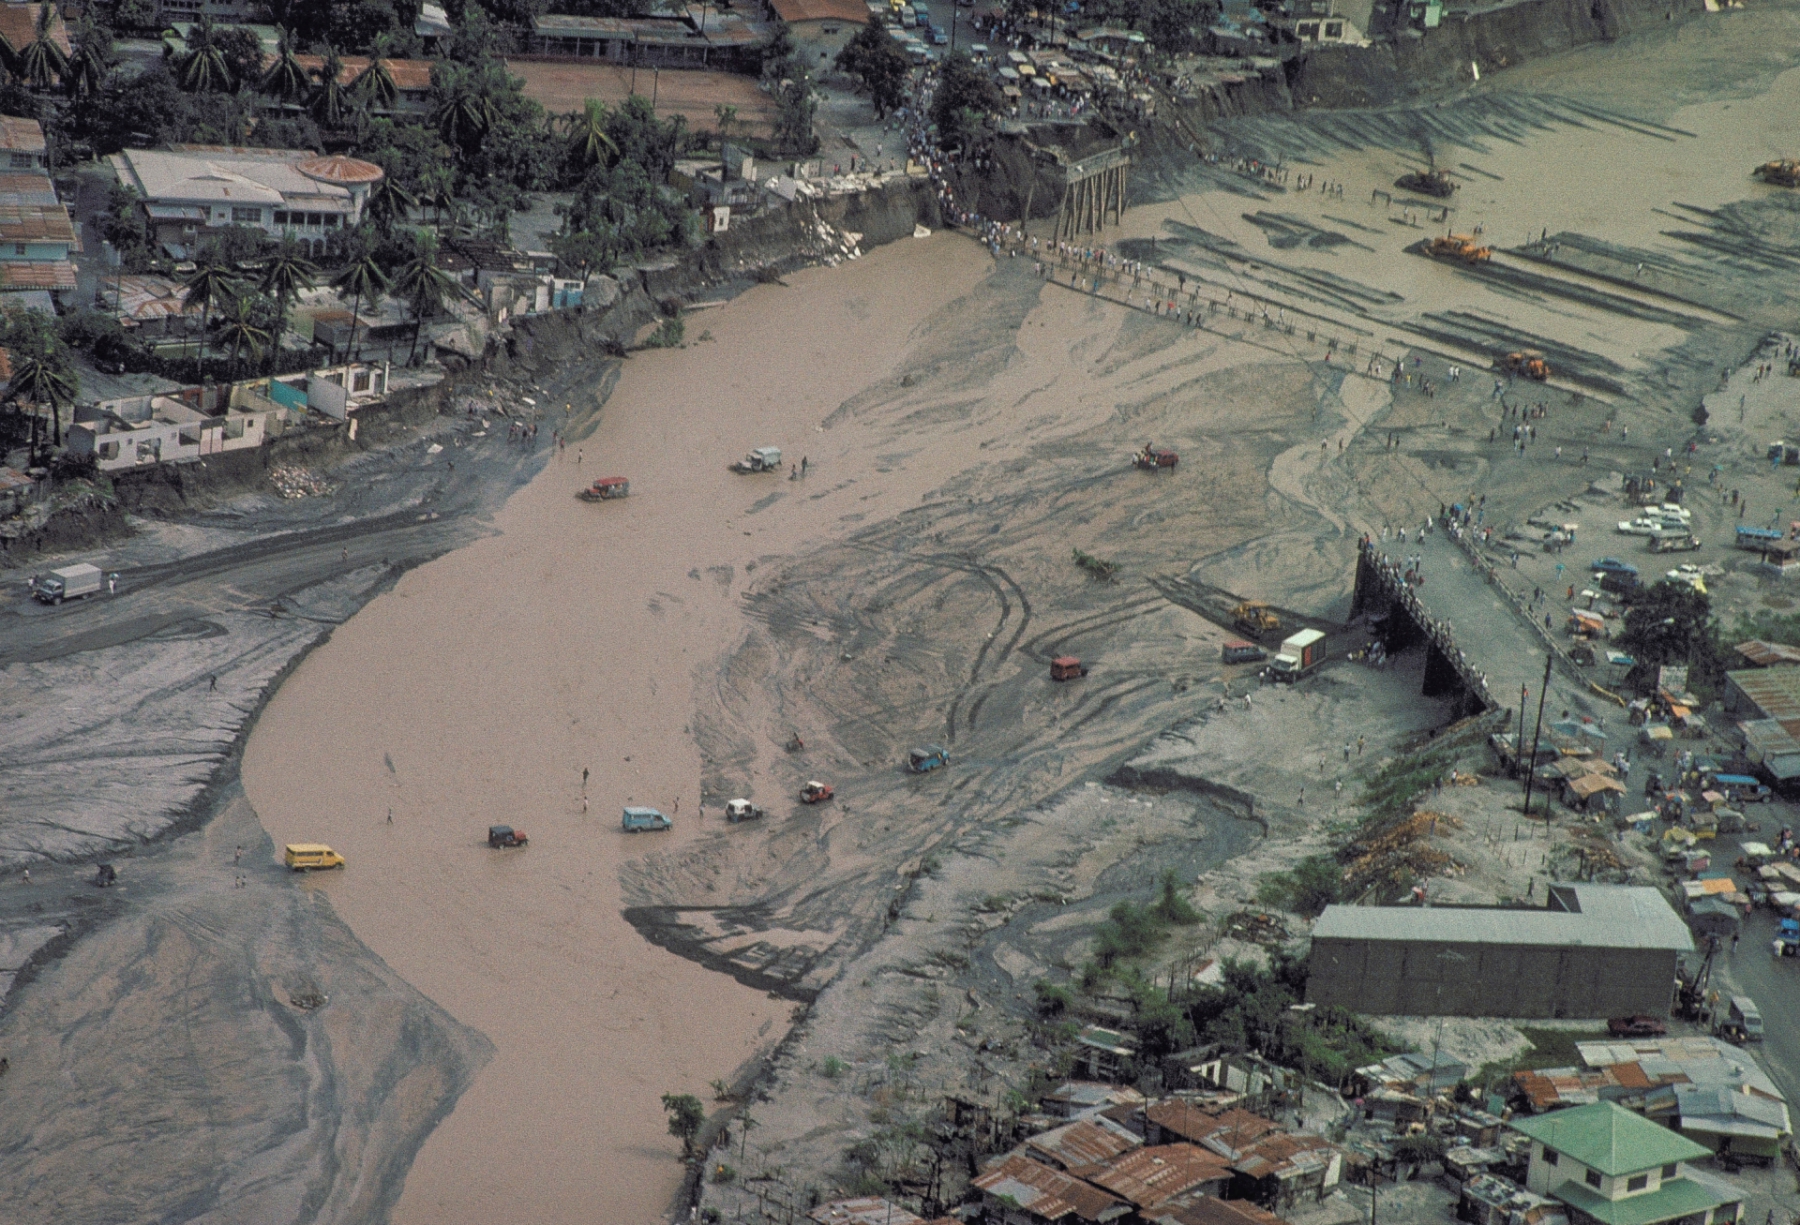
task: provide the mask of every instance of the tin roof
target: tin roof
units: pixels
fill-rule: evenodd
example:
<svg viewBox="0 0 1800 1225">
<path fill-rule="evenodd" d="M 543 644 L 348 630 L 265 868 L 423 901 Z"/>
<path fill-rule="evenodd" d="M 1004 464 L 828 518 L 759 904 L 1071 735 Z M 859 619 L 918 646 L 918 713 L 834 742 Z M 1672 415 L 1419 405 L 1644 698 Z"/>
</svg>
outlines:
<svg viewBox="0 0 1800 1225">
<path fill-rule="evenodd" d="M 1308 1134 L 1275 1133 L 1263 1138 L 1230 1162 L 1230 1168 L 1254 1179 L 1274 1178 L 1284 1180 L 1323 1168 L 1336 1150 L 1335 1146 L 1319 1136 Z"/>
<path fill-rule="evenodd" d="M 1591 1105 L 1556 1111 L 1548 1115 L 1513 1120 L 1511 1126 L 1517 1131 L 1605 1176 L 1626 1175 L 1711 1155 L 1709 1149 L 1612 1102 L 1598 1102 Z"/>
<path fill-rule="evenodd" d="M 1776 667 L 1739 670 L 1727 673 L 1727 680 L 1736 686 L 1757 709 L 1758 718 L 1784 720 L 1800 718 L 1800 669 Z"/>
<path fill-rule="evenodd" d="M 1031 1215 L 1053 1222 L 1072 1217 L 1087 1221 L 1111 1220 L 1128 1213 L 1128 1207 L 1114 1196 L 1078 1179 L 1018 1155 L 1011 1155 L 972 1181 L 974 1186 L 994 1197 L 1009 1200 Z"/>
<path fill-rule="evenodd" d="M 841 21 L 858 26 L 867 25 L 869 18 L 868 8 L 862 0 L 771 0 L 771 6 L 783 22 L 790 24 L 808 21 Z"/>
<path fill-rule="evenodd" d="M 44 154 L 47 147 L 41 124 L 37 119 L 12 116 L 0 116 L 0 151 Z M 11 9 L 12 5 L 0 5 L 0 8 Z"/>
<path fill-rule="evenodd" d="M 24 263 L 0 263 L 0 290 L 9 291 L 30 290 L 72 291 L 78 286 L 74 264 L 67 260 Z"/>
<path fill-rule="evenodd" d="M 1106 1163 L 1140 1146 L 1143 1141 L 1133 1133 L 1102 1115 L 1065 1124 L 1027 1139 L 1024 1146 L 1030 1156 L 1064 1169 L 1076 1169 Z"/>
<path fill-rule="evenodd" d="M 1141 1209 L 1152 1208 L 1196 1186 L 1228 1177 L 1231 1169 L 1222 1158 L 1193 1144 L 1179 1143 L 1144 1148 L 1121 1156 L 1108 1163 L 1104 1170 L 1086 1172 L 1087 1180 L 1127 1200 Z"/>
<path fill-rule="evenodd" d="M 1285 1225 L 1281 1218 L 1247 1200 L 1224 1200 L 1211 1197 L 1197 1197 L 1188 1203 L 1171 1209 L 1154 1218 L 1158 1225 Z"/>
<path fill-rule="evenodd" d="M 14 242 L 44 240 L 74 243 L 76 236 L 66 208 L 62 204 L 50 205 L 0 205 L 0 240 Z"/>
<path fill-rule="evenodd" d="M 1736 645 L 1733 650 L 1750 663 L 1758 667 L 1800 663 L 1800 647 L 1760 640 L 1750 640 Z"/>
<path fill-rule="evenodd" d="M 1559 885 L 1556 896 L 1575 900 L 1575 911 L 1482 906 L 1378 907 L 1329 905 L 1314 925 L 1313 938 L 1378 941 L 1423 941 L 1440 944 L 1505 944 L 1693 951 L 1693 942 L 1687 928 L 1658 890 L 1646 886 Z"/>
<path fill-rule="evenodd" d="M 1277 1123 L 1238 1107 L 1215 1113 L 1208 1112 L 1185 1098 L 1171 1098 L 1153 1104 L 1146 1108 L 1146 1117 L 1162 1129 L 1196 1143 L 1203 1143 L 1215 1136 L 1223 1135 L 1229 1147 L 1234 1148 L 1253 1141 L 1279 1128 Z"/>
<path fill-rule="evenodd" d="M 814 1209 L 809 1215 L 810 1219 L 822 1225 L 926 1225 L 922 1218 L 898 1205 L 880 1197 L 862 1197 L 831 1202 Z"/>
<path fill-rule="evenodd" d="M 41 173 L 27 172 L 0 173 L 0 204 L 54 206 L 60 202 L 48 177 Z"/>
</svg>

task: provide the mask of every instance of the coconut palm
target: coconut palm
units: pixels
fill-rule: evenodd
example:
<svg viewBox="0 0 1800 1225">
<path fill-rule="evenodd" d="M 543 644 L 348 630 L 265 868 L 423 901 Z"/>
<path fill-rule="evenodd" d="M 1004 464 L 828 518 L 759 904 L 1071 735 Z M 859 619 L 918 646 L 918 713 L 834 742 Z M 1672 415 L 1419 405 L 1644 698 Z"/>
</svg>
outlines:
<svg viewBox="0 0 1800 1225">
<path fill-rule="evenodd" d="M 477 148 L 498 118 L 498 112 L 484 80 L 459 65 L 441 65 L 437 71 L 439 95 L 433 117 L 440 133 L 447 142 L 466 150 Z"/>
<path fill-rule="evenodd" d="M 53 5 L 47 3 L 40 5 L 34 39 L 19 53 L 18 75 L 26 85 L 36 89 L 46 89 L 58 82 L 68 66 L 68 60 L 61 47 L 51 39 L 52 21 L 56 11 Z"/>
<path fill-rule="evenodd" d="M 284 236 L 280 245 L 264 264 L 259 286 L 260 291 L 276 303 L 277 319 L 270 351 L 272 361 L 279 351 L 291 305 L 301 291 L 314 287 L 319 269 L 305 257 L 301 244 L 290 232 Z"/>
<path fill-rule="evenodd" d="M 394 285 L 395 293 L 407 302 L 416 317 L 408 361 L 409 365 L 416 357 L 424 319 L 441 311 L 456 289 L 455 278 L 438 266 L 438 241 L 428 230 L 416 233 L 413 256 L 399 271 Z"/>
<path fill-rule="evenodd" d="M 728 168 L 726 164 L 726 149 L 730 129 L 737 119 L 739 109 L 736 105 L 722 104 L 715 105 L 715 115 L 718 121 L 721 159 L 721 184 L 725 183 L 728 175 Z"/>
<path fill-rule="evenodd" d="M 371 65 L 353 84 L 352 91 L 358 102 L 372 111 L 391 111 L 398 100 L 399 91 L 387 62 L 393 41 L 389 35 L 383 34 L 376 38 L 371 54 Z"/>
<path fill-rule="evenodd" d="M 245 292 L 233 299 L 221 328 L 221 337 L 231 343 L 231 356 L 229 365 L 232 381 L 236 380 L 240 373 L 238 362 L 241 351 L 248 347 L 253 364 L 260 356 L 264 347 L 271 339 L 269 331 L 258 325 L 255 300 L 252 294 Z"/>
<path fill-rule="evenodd" d="M 351 104 L 348 92 L 340 81 L 343 71 L 343 62 L 335 50 L 327 46 L 321 77 L 307 109 L 321 127 L 331 130 L 341 129 Z"/>
<path fill-rule="evenodd" d="M 236 271 L 228 265 L 216 262 L 209 252 L 197 264 L 195 268 L 183 281 L 181 287 L 184 310 L 191 310 L 198 304 L 202 314 L 199 341 L 198 356 L 203 363 L 208 329 L 213 309 L 230 302 L 239 293 L 239 281 Z"/>
<path fill-rule="evenodd" d="M 569 126 L 571 159 L 583 169 L 601 162 L 607 153 L 617 156 L 619 148 L 606 130 L 608 111 L 604 102 L 591 98 L 585 100 L 583 113 L 571 115 Z"/>
<path fill-rule="evenodd" d="M 116 56 L 111 35 L 107 29 L 84 19 L 77 30 L 75 51 L 63 75 L 64 86 L 70 97 L 78 101 L 87 99 L 99 90 L 116 62 Z"/>
<path fill-rule="evenodd" d="M 60 407 L 74 401 L 76 388 L 72 380 L 55 369 L 42 355 L 30 355 L 15 361 L 12 377 L 6 388 L 6 397 L 10 402 L 30 404 L 48 404 L 52 410 L 53 432 L 52 445 L 60 445 Z"/>
<path fill-rule="evenodd" d="M 361 306 L 366 299 L 374 306 L 388 292 L 391 283 L 387 275 L 376 262 L 372 254 L 366 252 L 353 259 L 332 282 L 332 288 L 341 296 L 353 296 L 349 339 L 346 350 L 346 360 L 350 359 L 356 340 Z"/>
<path fill-rule="evenodd" d="M 260 81 L 261 92 L 285 102 L 294 102 L 306 98 L 312 87 L 311 79 L 295 51 L 292 32 L 284 30 L 280 36 L 278 56 Z"/>
<path fill-rule="evenodd" d="M 373 185 L 365 202 L 363 215 L 384 233 L 390 232 L 394 224 L 410 220 L 410 210 L 420 205 L 418 199 L 389 173 Z"/>
<path fill-rule="evenodd" d="M 200 93 L 228 92 L 233 86 L 231 67 L 216 36 L 216 28 L 210 16 L 203 14 L 200 19 L 189 31 L 186 37 L 188 49 L 178 62 L 177 80 L 180 87 L 187 92 Z"/>
</svg>

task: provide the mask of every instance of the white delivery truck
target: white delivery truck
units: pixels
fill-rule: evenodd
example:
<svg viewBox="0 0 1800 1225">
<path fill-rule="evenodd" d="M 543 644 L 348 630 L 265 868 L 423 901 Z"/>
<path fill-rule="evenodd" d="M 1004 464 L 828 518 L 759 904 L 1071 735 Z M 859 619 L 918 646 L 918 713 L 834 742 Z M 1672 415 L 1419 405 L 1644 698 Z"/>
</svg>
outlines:
<svg viewBox="0 0 1800 1225">
<path fill-rule="evenodd" d="M 1279 683 L 1291 683 L 1310 672 L 1325 657 L 1322 645 L 1325 636 L 1321 631 L 1308 629 L 1294 634 L 1283 641 L 1275 658 L 1270 664 L 1268 672 L 1271 679 Z"/>
<path fill-rule="evenodd" d="M 102 570 L 92 564 L 82 563 L 52 571 L 49 575 L 37 576 L 32 580 L 32 595 L 42 603 L 59 605 L 65 600 L 98 594 L 103 584 Z"/>
</svg>

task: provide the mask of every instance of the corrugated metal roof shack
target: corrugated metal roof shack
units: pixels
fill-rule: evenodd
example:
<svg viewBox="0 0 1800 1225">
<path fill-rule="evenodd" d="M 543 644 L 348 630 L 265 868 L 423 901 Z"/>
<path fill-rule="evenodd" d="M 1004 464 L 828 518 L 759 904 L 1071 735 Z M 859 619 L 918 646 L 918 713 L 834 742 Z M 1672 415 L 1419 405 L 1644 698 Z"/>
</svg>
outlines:
<svg viewBox="0 0 1800 1225">
<path fill-rule="evenodd" d="M 1606 1017 L 1638 1013 L 1668 1015 L 1678 958 L 1695 947 L 1685 923 L 1654 888 L 1579 884 L 1550 886 L 1548 904 L 1541 908 L 1462 906 L 1398 907 L 1329 906 L 1313 927 L 1307 1001 L 1378 1015 L 1450 1015 L 1524 1017 Z"/>
</svg>

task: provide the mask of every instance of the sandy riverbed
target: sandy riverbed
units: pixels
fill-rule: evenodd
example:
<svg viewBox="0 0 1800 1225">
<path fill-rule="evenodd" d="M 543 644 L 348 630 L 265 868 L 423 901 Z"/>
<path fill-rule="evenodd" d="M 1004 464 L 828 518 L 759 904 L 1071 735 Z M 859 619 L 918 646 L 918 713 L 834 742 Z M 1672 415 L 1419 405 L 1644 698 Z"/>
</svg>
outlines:
<svg viewBox="0 0 1800 1225">
<path fill-rule="evenodd" d="M 415 571 L 340 630 L 296 672 L 264 714 L 245 752 L 245 789 L 275 840 L 324 839 L 349 856 L 348 871 L 313 881 L 365 941 L 408 981 L 495 1042 L 495 1058 L 418 1158 L 395 1216 L 397 1222 L 654 1220 L 666 1206 L 680 1173 L 657 1099 L 665 1092 L 697 1092 L 782 1036 L 791 1007 L 648 945 L 620 919 L 619 866 L 635 855 L 696 839 L 701 758 L 689 733 L 695 679 L 741 632 L 735 596 L 746 567 L 832 529 L 854 503 L 915 504 L 932 474 L 899 466 L 884 473 L 852 423 L 821 434 L 818 426 L 846 397 L 887 374 L 915 323 L 976 283 L 990 265 L 972 244 L 948 237 L 900 245 L 840 269 L 809 272 L 689 321 L 690 348 L 632 359 L 594 432 L 517 496 L 499 518 L 500 534 Z M 728 474 L 726 462 L 766 442 L 813 461 L 808 483 Z M 672 833 L 633 839 L 620 833 L 617 810 L 632 801 L 680 813 Z M 586 479 L 617 471 L 634 479 L 629 502 L 588 506 L 569 496 Z M 533 844 L 523 853 L 490 853 L 480 840 L 490 820 L 527 828 Z M 814 500 L 796 494 L 853 483 L 854 495 Z M 584 816 L 581 773 L 592 770 Z"/>
</svg>

